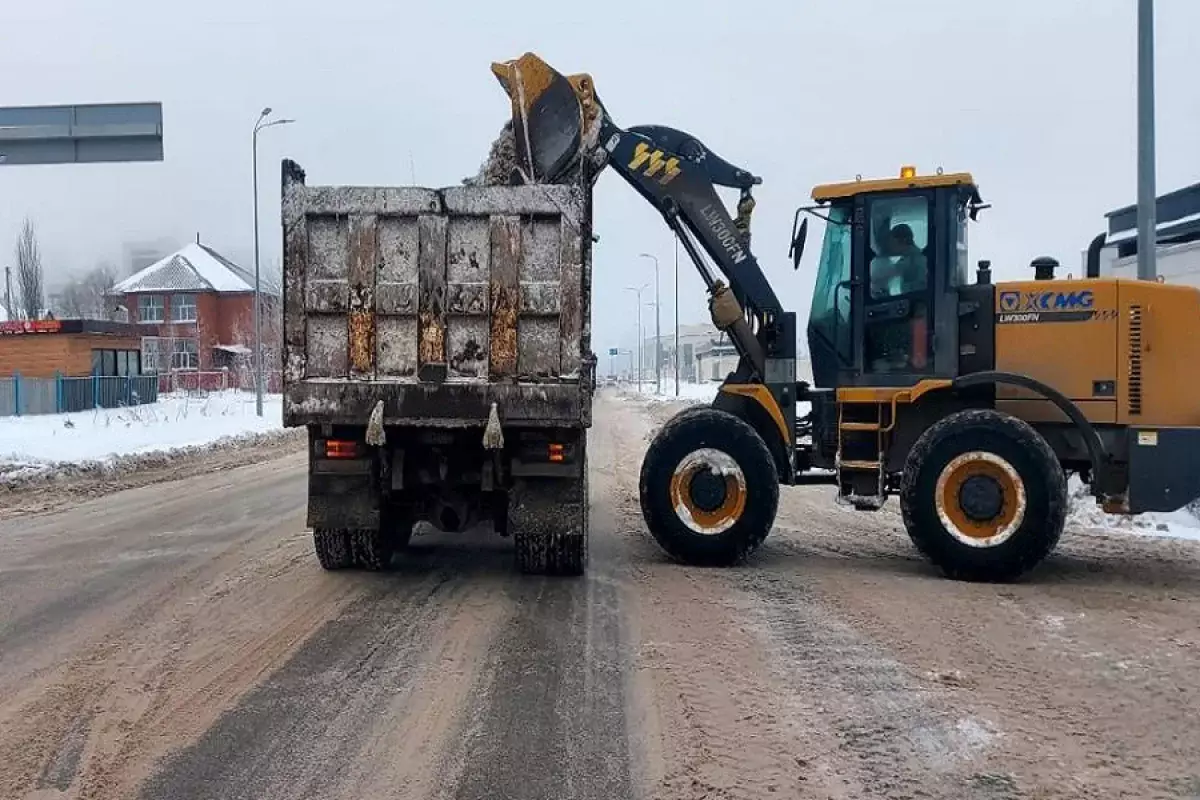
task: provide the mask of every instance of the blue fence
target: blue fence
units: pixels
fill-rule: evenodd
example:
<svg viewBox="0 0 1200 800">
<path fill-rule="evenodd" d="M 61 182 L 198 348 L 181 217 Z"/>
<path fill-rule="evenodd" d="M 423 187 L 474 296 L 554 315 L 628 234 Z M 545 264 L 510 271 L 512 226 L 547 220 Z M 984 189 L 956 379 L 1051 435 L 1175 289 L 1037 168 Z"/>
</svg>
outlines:
<svg viewBox="0 0 1200 800">
<path fill-rule="evenodd" d="M 23 378 L 18 373 L 10 377 L 0 378 L 0 416 L 13 416 L 75 412 L 99 408 L 114 408 L 155 402 L 158 398 L 158 379 L 156 375 L 134 376 L 104 376 L 37 378 Z"/>
</svg>

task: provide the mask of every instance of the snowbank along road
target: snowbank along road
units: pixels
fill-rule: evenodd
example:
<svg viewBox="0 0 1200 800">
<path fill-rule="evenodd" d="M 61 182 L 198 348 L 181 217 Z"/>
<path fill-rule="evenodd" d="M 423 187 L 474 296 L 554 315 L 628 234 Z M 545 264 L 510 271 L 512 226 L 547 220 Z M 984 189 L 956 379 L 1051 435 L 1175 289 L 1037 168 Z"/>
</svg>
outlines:
<svg viewBox="0 0 1200 800">
<path fill-rule="evenodd" d="M 304 524 L 305 460 L 298 444 L 265 462 L 121 491 L 52 513 L 20 514 L 0 523 L 0 798 L 771 798 L 1038 798 L 1193 797 L 1200 794 L 1200 547 L 1190 542 L 1071 531 L 1057 555 L 1027 581 L 1003 587 L 943 581 L 915 555 L 893 510 L 870 515 L 837 509 L 823 488 L 785 490 L 777 528 L 748 566 L 726 570 L 687 569 L 667 562 L 642 528 L 635 481 L 648 435 L 672 409 L 601 395 L 591 435 L 593 559 L 586 579 L 523 578 L 512 569 L 510 542 L 490 536 L 422 536 L 391 574 L 323 573 L 316 564 Z"/>
</svg>

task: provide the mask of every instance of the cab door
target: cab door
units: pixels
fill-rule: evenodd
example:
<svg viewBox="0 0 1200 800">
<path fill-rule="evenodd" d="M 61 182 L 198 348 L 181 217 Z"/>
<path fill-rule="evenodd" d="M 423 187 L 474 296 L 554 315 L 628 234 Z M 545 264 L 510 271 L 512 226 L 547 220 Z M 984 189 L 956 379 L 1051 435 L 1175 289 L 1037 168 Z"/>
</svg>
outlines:
<svg viewBox="0 0 1200 800">
<path fill-rule="evenodd" d="M 936 225 L 949 198 L 934 190 L 881 193 L 856 197 L 852 275 L 854 335 L 854 373 L 846 383 L 850 385 L 910 386 L 927 377 L 953 377 L 957 367 L 947 355 L 946 346 L 954 347 L 954 303 L 939 303 L 937 298 L 946 298 L 949 285 L 946 267 L 951 247 L 946 226 Z"/>
</svg>

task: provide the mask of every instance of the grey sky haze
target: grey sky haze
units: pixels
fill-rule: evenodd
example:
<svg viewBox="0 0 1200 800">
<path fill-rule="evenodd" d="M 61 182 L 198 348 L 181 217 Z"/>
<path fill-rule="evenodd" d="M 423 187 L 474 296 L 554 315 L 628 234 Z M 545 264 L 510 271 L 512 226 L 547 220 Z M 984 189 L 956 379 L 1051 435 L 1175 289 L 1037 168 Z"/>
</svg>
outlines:
<svg viewBox="0 0 1200 800">
<path fill-rule="evenodd" d="M 997 279 L 1024 277 L 1033 256 L 1050 253 L 1078 275 L 1079 253 L 1104 224 L 1103 212 L 1135 200 L 1135 0 L 943 0 L 622 4 L 542 2 L 450 3 L 213 0 L 200 4 L 139 0 L 9 3 L 0 17 L 0 105 L 148 100 L 164 103 L 166 160 L 161 164 L 0 168 L 0 265 L 7 262 L 24 215 L 36 221 L 50 277 L 120 258 L 122 241 L 170 236 L 182 243 L 200 233 L 205 242 L 248 264 L 251 251 L 250 133 L 259 110 L 267 105 L 298 123 L 263 133 L 260 154 L 264 260 L 279 258 L 278 187 L 279 158 L 292 157 L 306 168 L 311 183 L 409 184 L 411 155 L 417 184 L 443 187 L 475 171 L 509 109 L 488 65 L 531 49 L 564 72 L 588 71 L 618 125 L 661 123 L 692 132 L 720 155 L 764 177 L 757 195 L 753 248 L 784 302 L 806 317 L 820 231 L 814 230 L 803 266 L 794 274 L 786 256 L 792 214 L 816 183 L 897 174 L 902 164 L 973 172 L 991 208 L 971 232 L 971 259 L 991 258 Z M 664 327 L 672 320 L 672 238 L 652 209 L 611 173 L 602 177 L 596 195 L 594 349 L 631 342 L 634 308 L 628 285 L 654 280 L 647 250 L 661 259 Z M 1158 186 L 1160 192 L 1200 180 L 1200 69 L 1193 39 L 1200 26 L 1200 2 L 1157 0 Z M 707 317 L 700 281 L 684 263 L 680 317 L 687 323 Z"/>
</svg>

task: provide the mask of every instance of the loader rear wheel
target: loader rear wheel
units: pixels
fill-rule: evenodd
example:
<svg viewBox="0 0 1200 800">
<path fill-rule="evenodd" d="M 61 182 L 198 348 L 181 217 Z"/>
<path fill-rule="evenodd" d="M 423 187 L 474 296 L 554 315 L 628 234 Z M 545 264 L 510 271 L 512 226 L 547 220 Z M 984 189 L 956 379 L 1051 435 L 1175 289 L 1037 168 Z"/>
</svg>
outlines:
<svg viewBox="0 0 1200 800">
<path fill-rule="evenodd" d="M 508 499 L 505 528 L 513 535 L 517 565 L 520 572 L 528 574 L 570 576 L 582 575 L 586 570 L 588 561 L 589 515 L 586 447 L 581 447 L 581 476 L 574 479 L 548 478 L 525 478 Z"/>
<path fill-rule="evenodd" d="M 653 537 L 669 555 L 684 563 L 703 566 L 729 566 L 741 561 L 761 544 L 773 525 L 778 505 L 779 481 L 773 457 L 765 442 L 750 425 L 730 413 L 713 408 L 690 408 L 678 414 L 662 428 L 649 447 L 643 461 L 640 480 L 640 498 L 644 519 Z"/>
<path fill-rule="evenodd" d="M 354 560 L 350 544 L 349 534 L 346 530 L 317 528 L 313 530 L 314 547 L 318 560 L 322 568 L 326 570 L 338 570 L 354 566 Z"/>
<path fill-rule="evenodd" d="M 913 446 L 906 461 L 900 492 L 902 516 L 914 545 L 950 578 L 974 581 L 1007 581 L 1016 579 L 1037 565 L 1055 549 L 1065 524 L 1067 501 L 1066 477 L 1056 456 L 1045 440 L 1023 420 L 990 409 L 963 411 L 945 418 L 927 429 Z"/>
</svg>

